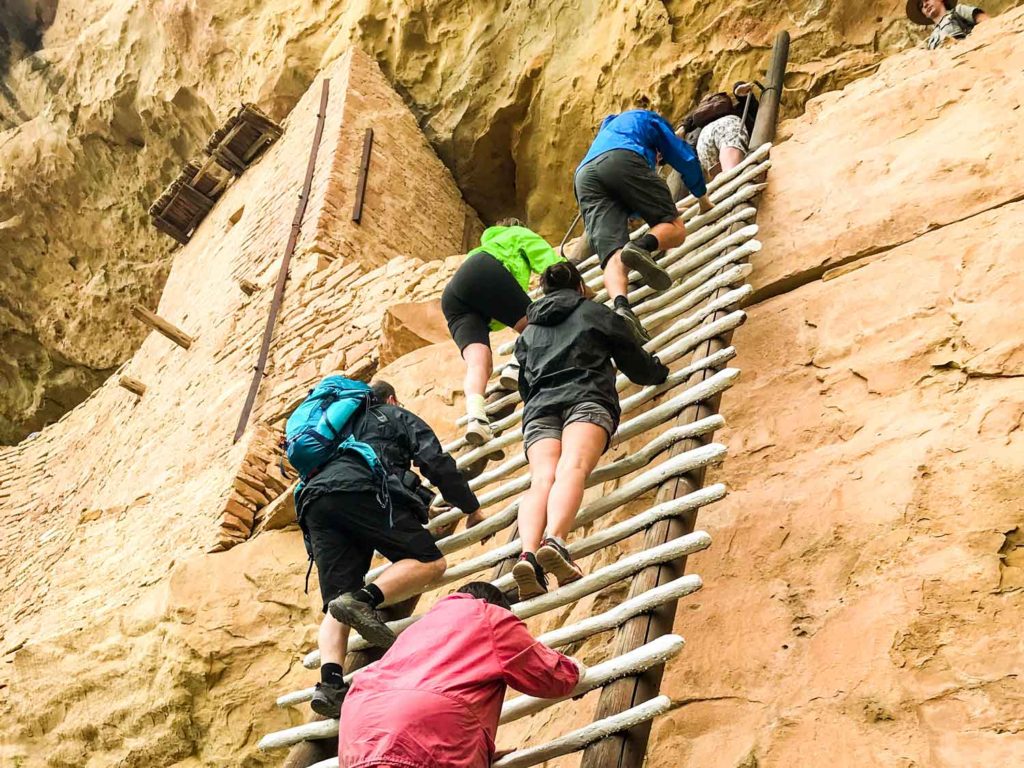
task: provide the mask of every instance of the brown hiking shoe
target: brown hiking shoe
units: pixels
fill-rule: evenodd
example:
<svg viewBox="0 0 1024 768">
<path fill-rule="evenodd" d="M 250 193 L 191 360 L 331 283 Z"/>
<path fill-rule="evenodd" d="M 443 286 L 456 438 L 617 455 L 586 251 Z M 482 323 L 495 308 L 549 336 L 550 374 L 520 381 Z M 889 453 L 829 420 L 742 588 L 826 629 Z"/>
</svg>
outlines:
<svg viewBox="0 0 1024 768">
<path fill-rule="evenodd" d="M 314 694 L 310 702 L 311 709 L 317 714 L 328 718 L 339 719 L 342 705 L 349 688 L 348 684 L 339 686 L 321 682 L 316 684 Z"/>
<path fill-rule="evenodd" d="M 394 632 L 385 624 L 377 610 L 365 602 L 358 599 L 351 593 L 346 593 L 328 603 L 328 609 L 334 619 L 343 624 L 356 629 L 365 640 L 375 646 L 386 649 L 390 647 L 396 639 Z"/>
<path fill-rule="evenodd" d="M 630 242 L 623 247 L 621 253 L 622 262 L 627 268 L 635 270 L 639 273 L 644 284 L 657 291 L 664 291 L 672 286 L 672 278 L 654 259 L 651 253 L 644 249 L 634 242 Z"/>
<path fill-rule="evenodd" d="M 520 602 L 547 593 L 546 580 L 542 569 L 538 563 L 535 555 L 531 553 L 522 553 L 512 569 L 512 574 L 518 588 Z"/>
<path fill-rule="evenodd" d="M 564 586 L 580 579 L 584 575 L 581 569 L 573 560 L 567 549 L 552 537 L 546 537 L 537 552 L 536 559 L 545 571 L 554 575 L 558 582 L 559 586 Z"/>
</svg>

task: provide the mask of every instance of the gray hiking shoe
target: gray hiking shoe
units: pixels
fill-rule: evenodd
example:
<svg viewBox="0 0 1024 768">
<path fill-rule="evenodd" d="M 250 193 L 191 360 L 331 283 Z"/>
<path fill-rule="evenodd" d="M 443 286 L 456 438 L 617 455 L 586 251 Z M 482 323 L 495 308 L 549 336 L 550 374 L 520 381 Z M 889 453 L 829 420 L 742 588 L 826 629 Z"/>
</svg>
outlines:
<svg viewBox="0 0 1024 768">
<path fill-rule="evenodd" d="M 512 569 L 512 575 L 517 585 L 520 602 L 547 593 L 546 580 L 542 569 L 532 553 L 522 553 Z"/>
<path fill-rule="evenodd" d="M 372 607 L 366 602 L 356 599 L 352 593 L 346 593 L 328 603 L 328 608 L 332 616 L 339 622 L 356 629 L 365 640 L 375 646 L 387 649 L 395 642 L 396 637 L 393 631 L 387 627 L 376 609 Z"/>
<path fill-rule="evenodd" d="M 621 252 L 621 258 L 624 265 L 629 268 L 637 271 L 646 285 L 657 291 L 667 290 L 672 284 L 672 280 L 669 274 L 656 263 L 651 253 L 641 247 L 633 241 L 624 246 Z"/>
<path fill-rule="evenodd" d="M 504 366 L 499 376 L 499 385 L 502 389 L 514 391 L 518 389 L 520 367 L 517 361 L 513 360 Z"/>
<path fill-rule="evenodd" d="M 644 327 L 640 320 L 630 307 L 618 306 L 614 308 L 615 313 L 625 320 L 627 325 L 641 345 L 646 343 L 651 340 L 651 336 Z"/>
<path fill-rule="evenodd" d="M 340 686 L 320 682 L 316 684 L 314 693 L 310 703 L 311 709 L 317 714 L 327 718 L 339 719 L 342 705 L 349 688 L 347 684 Z"/>
<path fill-rule="evenodd" d="M 555 576 L 560 586 L 564 586 L 578 580 L 584 576 L 581 569 L 573 560 L 567 549 L 556 540 L 550 537 L 545 537 L 536 555 L 538 562 L 545 571 Z"/>
<path fill-rule="evenodd" d="M 470 417 L 465 428 L 465 438 L 467 443 L 471 446 L 478 447 L 491 440 L 494 436 L 489 421 L 475 417 Z"/>
</svg>

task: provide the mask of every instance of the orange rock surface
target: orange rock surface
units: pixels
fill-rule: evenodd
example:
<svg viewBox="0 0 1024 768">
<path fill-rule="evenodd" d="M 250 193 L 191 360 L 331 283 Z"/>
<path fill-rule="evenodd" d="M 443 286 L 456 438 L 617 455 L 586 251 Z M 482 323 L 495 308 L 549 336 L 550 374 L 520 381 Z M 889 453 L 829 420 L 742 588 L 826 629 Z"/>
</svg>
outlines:
<svg viewBox="0 0 1024 768">
<path fill-rule="evenodd" d="M 714 546 L 689 561 L 706 586 L 683 603 L 675 624 L 688 646 L 669 666 L 663 687 L 676 706 L 654 726 L 648 766 L 794 766 L 941 768 L 1017 764 L 1024 749 L 1023 645 L 1024 513 L 1019 487 L 1024 464 L 1024 322 L 1020 317 L 1024 158 L 1011 136 L 1023 123 L 1024 11 L 999 17 L 953 48 L 896 55 L 871 76 L 810 104 L 806 116 L 784 124 L 759 219 L 764 247 L 755 260 L 756 301 L 734 339 L 744 377 L 724 400 L 730 458 L 715 476 L 733 489 L 728 499 L 703 511 L 698 525 L 713 534 Z M 0 763 L 27 766 L 270 766 L 281 759 L 254 749 L 261 734 L 305 721 L 304 711 L 273 709 L 273 697 L 314 681 L 298 658 L 314 645 L 318 600 L 300 591 L 306 556 L 294 527 L 266 531 L 224 552 L 205 553 L 233 479 L 252 462 L 272 453 L 273 415 L 320 373 L 379 360 L 385 308 L 435 299 L 457 259 L 395 258 L 382 265 L 320 264 L 317 248 L 305 250 L 269 386 L 257 414 L 267 433 L 233 449 L 227 441 L 235 419 L 208 415 L 241 399 L 237 374 L 251 364 L 262 313 L 222 287 L 233 276 L 231 249 L 248 223 L 226 224 L 240 204 L 225 196 L 174 269 L 160 311 L 199 336 L 188 365 L 165 339 L 149 338 L 128 368 L 151 387 L 138 404 L 112 381 L 40 437 L 0 452 L 0 596 Z M 411 313 L 398 358 L 380 372 L 448 438 L 461 405 L 457 356 L 451 343 L 415 347 L 430 334 Z M 548 738 L 589 720 L 594 695 L 523 721 L 499 734 L 501 747 Z M 533 622 L 538 631 L 588 614 L 622 598 L 620 587 Z M 154 393 L 167 413 L 143 431 L 132 421 Z M 256 167 L 234 192 L 276 194 Z M 187 303 L 188 289 L 201 273 L 222 280 Z M 585 659 L 603 654 L 606 635 L 571 650 Z M 325 206 L 323 237 L 350 234 Z M 590 558 L 588 568 L 612 561 L 635 540 Z M 274 259 L 267 255 L 257 275 L 272 280 Z M 335 336 L 325 350 L 314 337 L 326 328 Z M 322 306 L 344 306 L 342 318 L 324 317 Z M 456 211 L 454 195 L 438 201 Z"/>
</svg>

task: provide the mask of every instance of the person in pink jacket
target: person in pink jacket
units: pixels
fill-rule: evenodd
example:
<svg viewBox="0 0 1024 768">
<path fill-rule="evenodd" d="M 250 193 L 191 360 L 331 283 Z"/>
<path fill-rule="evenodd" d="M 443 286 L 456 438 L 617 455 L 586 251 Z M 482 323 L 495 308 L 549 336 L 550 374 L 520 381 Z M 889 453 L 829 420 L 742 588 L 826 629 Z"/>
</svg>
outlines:
<svg viewBox="0 0 1024 768">
<path fill-rule="evenodd" d="M 344 768 L 488 768 L 494 758 L 496 733 L 507 685 L 531 696 L 550 698 L 566 697 L 577 685 L 583 668 L 578 662 L 544 646 L 532 637 L 525 624 L 512 613 L 508 602 L 498 588 L 484 582 L 472 582 L 441 601 L 401 635 L 380 661 L 356 675 L 342 707 L 339 738 L 339 765 Z"/>
</svg>

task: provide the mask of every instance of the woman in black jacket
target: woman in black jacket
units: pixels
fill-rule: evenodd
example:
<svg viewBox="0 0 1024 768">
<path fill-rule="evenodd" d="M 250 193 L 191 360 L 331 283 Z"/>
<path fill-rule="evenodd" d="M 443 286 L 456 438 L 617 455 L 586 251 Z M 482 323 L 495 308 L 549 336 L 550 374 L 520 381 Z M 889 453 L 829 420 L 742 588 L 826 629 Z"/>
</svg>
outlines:
<svg viewBox="0 0 1024 768">
<path fill-rule="evenodd" d="M 512 570 L 522 600 L 546 592 L 545 571 L 554 575 L 561 587 L 583 576 L 564 544 L 582 501 L 586 480 L 609 445 L 621 415 L 615 383 L 616 373 L 612 361 L 635 383 L 645 385 L 664 382 L 669 370 L 638 343 L 624 320 L 608 307 L 586 298 L 586 287 L 576 267 L 568 262 L 549 266 L 540 277 L 544 297 L 532 304 L 527 313 L 528 324 L 516 343 L 515 356 L 520 365 L 519 388 L 523 401 L 523 439 L 531 474 L 531 486 L 520 502 L 518 522 L 523 552 Z"/>
</svg>

